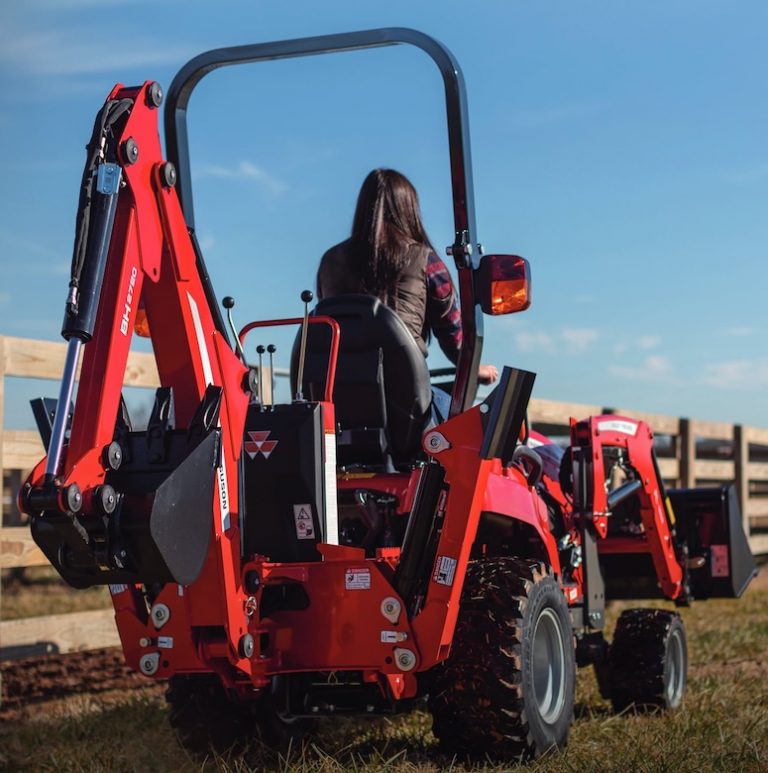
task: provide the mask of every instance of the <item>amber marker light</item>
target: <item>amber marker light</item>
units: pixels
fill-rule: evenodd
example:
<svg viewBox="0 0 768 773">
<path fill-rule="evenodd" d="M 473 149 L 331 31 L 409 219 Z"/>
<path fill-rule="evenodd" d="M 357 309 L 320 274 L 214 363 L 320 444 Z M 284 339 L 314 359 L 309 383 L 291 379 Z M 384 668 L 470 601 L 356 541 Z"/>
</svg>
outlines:
<svg viewBox="0 0 768 773">
<path fill-rule="evenodd" d="M 137 313 L 134 328 L 136 334 L 141 337 L 150 338 L 151 336 L 147 315 L 142 305 L 137 309 Z"/>
<path fill-rule="evenodd" d="M 486 314 L 499 315 L 514 313 L 526 310 L 531 305 L 531 287 L 529 262 L 523 257 L 512 255 L 487 255 L 482 258 L 479 270 L 480 296 L 483 310 Z"/>
</svg>

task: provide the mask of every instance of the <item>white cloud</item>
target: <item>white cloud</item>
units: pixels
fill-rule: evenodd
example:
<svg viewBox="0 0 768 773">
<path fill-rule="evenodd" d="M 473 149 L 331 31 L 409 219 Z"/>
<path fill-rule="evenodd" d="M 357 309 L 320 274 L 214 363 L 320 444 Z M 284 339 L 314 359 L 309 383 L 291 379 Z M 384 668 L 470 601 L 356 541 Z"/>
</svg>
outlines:
<svg viewBox="0 0 768 773">
<path fill-rule="evenodd" d="M 710 386 L 721 388 L 752 389 L 768 387 L 768 360 L 745 360 L 741 359 L 720 362 L 707 365 L 704 380 Z"/>
<path fill-rule="evenodd" d="M 658 355 L 646 356 L 639 366 L 627 366 L 611 365 L 608 369 L 609 373 L 618 377 L 630 380 L 639 381 L 669 381 L 674 373 L 671 365 L 667 358 Z"/>
<path fill-rule="evenodd" d="M 193 177 L 198 179 L 209 178 L 244 180 L 252 180 L 260 183 L 262 187 L 270 193 L 277 195 L 287 191 L 288 187 L 285 183 L 271 175 L 260 167 L 247 160 L 242 160 L 234 166 L 228 166 L 212 164 L 201 164 L 193 172 Z"/>
<path fill-rule="evenodd" d="M 61 76 L 82 75 L 127 70 L 131 68 L 146 68 L 155 65 L 178 63 L 185 61 L 192 53 L 188 48 L 170 45 L 160 40 L 153 41 L 145 39 L 91 35 L 85 35 L 79 30 L 47 30 L 19 33 L 7 28 L 0 36 L 0 63 L 10 68 L 32 75 Z"/>
<path fill-rule="evenodd" d="M 551 336 L 541 331 L 531 332 L 523 332 L 515 333 L 514 338 L 517 348 L 524 352 L 539 351 L 554 352 L 556 347 Z"/>
<path fill-rule="evenodd" d="M 212 249 L 216 241 L 214 237 L 211 233 L 206 233 L 199 236 L 198 241 L 199 246 L 201 251 L 204 253 Z"/>
<path fill-rule="evenodd" d="M 561 334 L 567 348 L 570 353 L 580 353 L 584 351 L 600 337 L 598 331 L 590 329 L 565 328 Z"/>
<path fill-rule="evenodd" d="M 662 340 L 660 336 L 654 335 L 648 335 L 637 338 L 627 339 L 620 339 L 611 345 L 611 351 L 617 355 L 623 354 L 629 351 L 637 350 L 646 351 L 653 349 L 659 346 Z"/>
<path fill-rule="evenodd" d="M 739 337 L 748 336 L 754 334 L 754 328 L 747 326 L 736 326 L 725 329 L 725 332 L 727 335 Z"/>
<path fill-rule="evenodd" d="M 637 341 L 639 348 L 646 350 L 651 349 L 656 347 L 660 344 L 661 340 L 660 336 L 651 335 L 640 337 Z"/>
</svg>

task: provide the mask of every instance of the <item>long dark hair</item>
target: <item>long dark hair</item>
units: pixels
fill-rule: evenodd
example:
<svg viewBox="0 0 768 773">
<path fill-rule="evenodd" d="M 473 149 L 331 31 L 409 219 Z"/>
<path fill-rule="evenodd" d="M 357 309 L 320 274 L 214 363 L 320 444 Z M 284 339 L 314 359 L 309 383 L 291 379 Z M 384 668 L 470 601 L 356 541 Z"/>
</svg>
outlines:
<svg viewBox="0 0 768 773">
<path fill-rule="evenodd" d="M 351 242 L 359 273 L 366 292 L 384 298 L 394 287 L 398 276 L 409 260 L 409 250 L 415 244 L 421 244 L 432 249 L 421 219 L 417 192 L 408 179 L 399 172 L 389 169 L 374 169 L 363 182 L 358 198 L 352 226 Z"/>
</svg>

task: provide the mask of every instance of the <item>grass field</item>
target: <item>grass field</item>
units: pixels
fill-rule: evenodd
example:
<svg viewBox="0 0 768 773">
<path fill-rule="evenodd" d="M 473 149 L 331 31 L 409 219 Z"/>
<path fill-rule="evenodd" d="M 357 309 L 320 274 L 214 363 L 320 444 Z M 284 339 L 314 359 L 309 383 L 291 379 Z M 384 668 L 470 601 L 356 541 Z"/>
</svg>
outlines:
<svg viewBox="0 0 768 773">
<path fill-rule="evenodd" d="M 682 612 L 688 633 L 690 662 L 689 689 L 683 708 L 672 715 L 612 715 L 609 704 L 600 698 L 591 669 L 579 674 L 576 717 L 568 749 L 520 769 L 533 771 L 768 771 L 768 572 L 765 568 L 742 599 L 701 602 Z M 83 684 L 83 694 L 71 699 L 32 706 L 0 726 L 0 769 L 58 771 L 228 771 L 273 770 L 291 772 L 371 771 L 516 770 L 514 766 L 489 761 L 471 766 L 439 754 L 430 731 L 431 718 L 424 711 L 387 720 L 326 721 L 317 736 L 280 757 L 255 744 L 243 754 L 211 758 L 203 762 L 191 759 L 178 745 L 168 725 L 161 687 L 89 697 Z M 616 605 L 609 610 L 610 625 L 626 605 Z M 3 605 L 13 606 L 10 593 L 4 593 Z M 27 592 L 17 592 L 17 608 Z"/>
</svg>

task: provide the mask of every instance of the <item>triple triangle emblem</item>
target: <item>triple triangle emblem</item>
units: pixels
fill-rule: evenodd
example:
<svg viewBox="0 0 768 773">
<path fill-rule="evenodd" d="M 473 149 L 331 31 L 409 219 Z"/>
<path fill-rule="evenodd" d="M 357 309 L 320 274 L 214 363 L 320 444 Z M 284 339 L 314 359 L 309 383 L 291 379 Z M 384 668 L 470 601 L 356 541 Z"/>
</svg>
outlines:
<svg viewBox="0 0 768 773">
<path fill-rule="evenodd" d="M 267 459 L 278 444 L 278 440 L 269 440 L 270 431 L 248 431 L 247 434 L 250 439 L 246 439 L 244 446 L 245 451 L 252 460 L 260 453 Z"/>
</svg>

